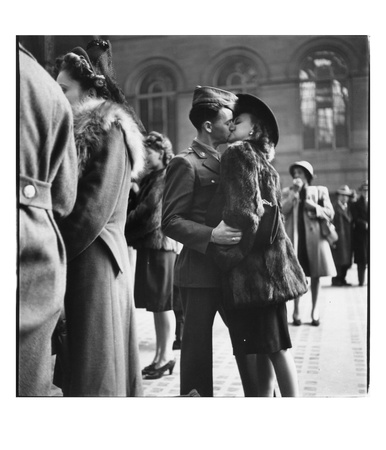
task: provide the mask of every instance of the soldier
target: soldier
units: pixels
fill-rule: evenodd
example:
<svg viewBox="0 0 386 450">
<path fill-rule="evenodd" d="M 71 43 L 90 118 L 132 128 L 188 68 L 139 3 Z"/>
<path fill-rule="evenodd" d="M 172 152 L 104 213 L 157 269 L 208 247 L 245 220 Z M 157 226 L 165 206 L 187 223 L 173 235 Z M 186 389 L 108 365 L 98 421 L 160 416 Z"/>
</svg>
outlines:
<svg viewBox="0 0 386 450">
<path fill-rule="evenodd" d="M 181 352 L 181 395 L 185 395 L 195 388 L 201 396 L 213 396 L 212 347 L 212 327 L 215 316 L 220 307 L 221 297 L 221 286 L 219 270 L 207 253 L 210 243 L 229 245 L 237 244 L 241 238 L 241 232 L 226 225 L 223 221 L 215 228 L 204 225 L 208 207 L 218 187 L 220 171 L 220 155 L 217 149 L 220 144 L 226 143 L 229 136 L 233 115 L 232 110 L 237 99 L 234 94 L 217 88 L 198 86 L 194 91 L 192 108 L 189 117 L 197 132 L 197 136 L 190 147 L 173 158 L 167 169 L 162 224 L 164 233 L 184 246 L 177 260 L 175 271 L 175 283 L 180 290 L 185 318 Z"/>
</svg>

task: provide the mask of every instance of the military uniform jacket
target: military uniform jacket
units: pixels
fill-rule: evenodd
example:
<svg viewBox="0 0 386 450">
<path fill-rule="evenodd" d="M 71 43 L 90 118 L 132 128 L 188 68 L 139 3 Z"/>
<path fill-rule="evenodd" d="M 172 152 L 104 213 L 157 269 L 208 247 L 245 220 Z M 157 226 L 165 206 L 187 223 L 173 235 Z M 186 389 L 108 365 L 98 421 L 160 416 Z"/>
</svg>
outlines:
<svg viewBox="0 0 386 450">
<path fill-rule="evenodd" d="M 164 233 L 171 238 L 183 244 L 183 248 L 176 263 L 175 274 L 175 285 L 182 287 L 220 287 L 220 277 L 219 270 L 207 252 L 213 228 L 205 224 L 206 215 L 208 206 L 215 194 L 218 187 L 220 175 L 220 162 L 197 141 L 193 141 L 192 145 L 172 159 L 167 168 L 164 194 L 163 199 L 163 209 L 162 228 Z"/>
</svg>

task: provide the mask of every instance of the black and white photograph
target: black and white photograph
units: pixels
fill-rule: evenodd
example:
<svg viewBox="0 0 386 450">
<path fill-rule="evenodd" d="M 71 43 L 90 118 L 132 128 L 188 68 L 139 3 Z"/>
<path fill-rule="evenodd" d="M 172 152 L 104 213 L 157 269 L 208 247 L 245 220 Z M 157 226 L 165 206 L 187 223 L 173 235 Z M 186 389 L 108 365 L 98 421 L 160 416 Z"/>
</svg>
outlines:
<svg viewBox="0 0 386 450">
<path fill-rule="evenodd" d="M 259 33 L 258 27 L 193 31 L 177 23 L 172 33 L 149 25 L 121 34 L 103 23 L 90 29 L 107 34 L 85 34 L 89 27 L 66 33 L 51 27 L 19 27 L 9 40 L 14 60 L 14 137 L 14 195 L 7 231 L 14 239 L 9 304 L 13 302 L 14 346 L 7 350 L 14 365 L 6 392 L 13 417 L 21 407 L 29 430 L 39 421 L 27 411 L 45 415 L 54 440 L 42 439 L 40 448 L 137 447 L 228 448 L 266 445 L 272 448 L 321 448 L 334 439 L 330 447 L 363 448 L 370 439 L 366 431 L 355 438 L 354 422 L 379 431 L 379 418 L 370 418 L 383 370 L 379 363 L 383 338 L 373 320 L 383 317 L 373 304 L 382 302 L 380 259 L 371 265 L 383 238 L 374 235 L 381 219 L 370 220 L 381 202 L 369 200 L 382 189 L 382 160 L 375 162 L 372 120 L 371 83 L 374 72 L 371 27 L 329 32 L 277 31 Z M 224 7 L 212 4 L 207 16 L 199 3 L 190 13 L 198 21 L 224 18 Z M 101 429 L 101 439 L 84 434 L 90 425 Z M 73 446 L 66 438 L 66 429 L 78 437 Z M 242 21 L 234 12 L 243 6 L 234 4 L 229 18 Z M 146 13 L 127 21 L 146 20 Z M 257 20 L 274 20 L 265 13 Z"/>
<path fill-rule="evenodd" d="M 368 242 L 369 218 L 368 117 L 369 42 L 367 36 L 18 36 L 20 99 L 19 345 L 18 396 L 62 395 L 72 397 L 130 396 L 309 397 L 365 396 L 368 391 Z"/>
</svg>

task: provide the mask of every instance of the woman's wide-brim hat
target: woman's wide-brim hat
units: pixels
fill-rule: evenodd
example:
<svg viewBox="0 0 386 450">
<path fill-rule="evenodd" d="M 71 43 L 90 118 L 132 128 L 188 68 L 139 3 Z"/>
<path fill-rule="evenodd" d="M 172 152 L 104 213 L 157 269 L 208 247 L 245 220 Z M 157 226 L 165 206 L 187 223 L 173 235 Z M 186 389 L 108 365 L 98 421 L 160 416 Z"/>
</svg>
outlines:
<svg viewBox="0 0 386 450">
<path fill-rule="evenodd" d="M 311 179 L 315 178 L 314 177 L 314 173 L 313 166 L 307 161 L 298 161 L 294 163 L 289 167 L 289 171 L 291 175 L 292 176 L 293 176 L 293 172 L 295 168 L 295 167 L 299 167 L 307 171 Z"/>
<path fill-rule="evenodd" d="M 276 146 L 279 140 L 279 131 L 278 124 L 276 118 L 274 114 L 267 104 L 259 98 L 253 95 L 249 94 L 237 94 L 238 99 L 236 105 L 234 116 L 236 116 L 242 113 L 247 113 L 252 114 L 258 118 L 264 120 L 267 124 L 271 134 L 271 138 L 275 146 Z"/>
<path fill-rule="evenodd" d="M 352 195 L 352 190 L 346 185 L 342 185 L 344 186 L 339 187 L 336 193 L 341 195 L 350 196 Z"/>
</svg>

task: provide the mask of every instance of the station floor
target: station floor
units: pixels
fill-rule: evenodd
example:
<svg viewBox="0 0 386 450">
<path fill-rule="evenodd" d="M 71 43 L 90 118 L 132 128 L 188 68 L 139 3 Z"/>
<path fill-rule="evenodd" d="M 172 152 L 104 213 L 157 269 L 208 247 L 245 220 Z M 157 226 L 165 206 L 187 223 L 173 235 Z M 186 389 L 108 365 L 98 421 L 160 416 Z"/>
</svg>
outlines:
<svg viewBox="0 0 386 450">
<path fill-rule="evenodd" d="M 368 326 L 367 320 L 368 304 L 367 300 L 368 296 L 367 286 L 359 287 L 357 280 L 355 264 L 348 273 L 347 280 L 353 286 L 345 287 L 331 287 L 331 277 L 321 278 L 320 303 L 320 327 L 315 327 L 310 324 L 311 295 L 309 291 L 301 300 L 301 310 L 302 326 L 292 326 L 293 301 L 287 303 L 288 317 L 295 361 L 298 373 L 301 397 L 358 397 L 367 395 L 367 378 L 368 366 L 367 362 Z M 244 397 L 243 392 L 227 329 L 218 313 L 215 319 L 213 330 L 213 363 L 214 397 Z M 143 380 L 144 394 L 147 397 L 170 397 L 179 395 L 179 374 L 180 351 L 174 351 L 177 361 L 173 373 L 156 380 Z M 143 367 L 150 363 L 154 354 L 154 329 L 153 314 L 143 310 L 137 310 L 137 325 L 140 344 L 140 359 Z M 278 389 L 275 395 L 280 396 Z"/>
<path fill-rule="evenodd" d="M 362 287 L 358 286 L 355 264 L 348 272 L 347 280 L 352 286 L 342 287 L 332 287 L 330 277 L 321 278 L 320 300 L 320 327 L 311 326 L 311 293 L 307 293 L 302 297 L 300 305 L 302 326 L 292 326 L 293 302 L 287 302 L 288 319 L 294 357 L 297 370 L 301 397 L 365 397 L 368 391 L 368 290 L 366 285 Z M 214 397 L 243 397 L 244 395 L 227 328 L 217 313 L 213 328 L 213 363 Z M 155 338 L 153 314 L 142 309 L 136 309 L 136 318 L 141 364 L 142 368 L 151 363 L 155 350 Z M 144 397 L 177 397 L 180 393 L 180 351 L 175 349 L 176 364 L 172 375 L 166 374 L 161 378 L 154 380 L 143 379 Z M 52 396 L 62 396 L 61 390 L 53 385 Z M 276 386 L 275 395 L 280 397 L 280 392 Z"/>
</svg>

